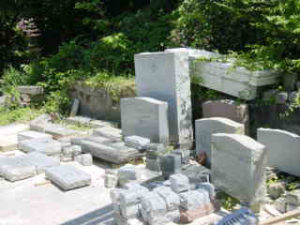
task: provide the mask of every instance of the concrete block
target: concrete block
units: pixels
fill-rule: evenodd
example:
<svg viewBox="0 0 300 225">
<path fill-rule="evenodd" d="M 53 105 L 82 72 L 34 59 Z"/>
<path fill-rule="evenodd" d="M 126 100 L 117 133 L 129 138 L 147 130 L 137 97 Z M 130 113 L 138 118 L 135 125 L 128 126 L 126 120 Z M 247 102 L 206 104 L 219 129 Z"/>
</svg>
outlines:
<svg viewBox="0 0 300 225">
<path fill-rule="evenodd" d="M 192 191 L 184 192 L 179 194 L 180 200 L 180 208 L 183 210 L 193 210 L 201 207 L 206 205 L 210 203 L 210 201 L 208 193 L 205 191 L 194 190 Z"/>
<path fill-rule="evenodd" d="M 18 143 L 22 142 L 21 141 L 33 139 L 40 139 L 51 140 L 52 138 L 52 136 L 51 135 L 40 132 L 34 131 L 23 131 L 19 133 L 18 134 Z"/>
<path fill-rule="evenodd" d="M 116 187 L 118 183 L 118 179 L 117 172 L 116 170 L 106 169 L 105 173 L 105 177 L 104 184 L 106 188 L 114 188 Z"/>
<path fill-rule="evenodd" d="M 128 136 L 126 137 L 125 137 L 124 141 L 126 146 L 140 150 L 142 150 L 146 149 L 147 145 L 150 143 L 150 139 L 138 136 Z"/>
<path fill-rule="evenodd" d="M 188 177 L 184 175 L 180 174 L 173 174 L 175 175 L 171 175 L 169 181 L 170 179 L 171 187 L 171 188 L 174 192 L 179 193 L 184 192 L 189 190 L 190 186 Z"/>
<path fill-rule="evenodd" d="M 190 148 L 193 137 L 192 121 L 191 100 L 190 82 L 189 59 L 189 52 L 185 49 L 171 49 L 164 52 L 143 53 L 135 55 L 135 69 L 137 90 L 138 96 L 144 96 L 154 98 L 168 103 L 168 116 L 171 144 L 174 144 L 184 148 Z"/>
<path fill-rule="evenodd" d="M 180 223 L 191 223 L 195 220 L 199 218 L 204 217 L 213 213 L 215 210 L 214 206 L 210 203 L 205 205 L 204 205 L 195 209 L 185 210 L 181 211 L 180 214 Z M 198 223 L 198 220 L 197 221 Z"/>
<path fill-rule="evenodd" d="M 162 143 L 167 145 L 169 141 L 168 115 L 168 104 L 165 102 L 157 100 L 152 98 L 144 97 L 137 97 L 133 98 L 125 98 L 121 99 L 121 123 L 122 131 L 124 136 L 132 136 L 136 135 L 144 137 L 149 138 L 151 142 Z"/>
<path fill-rule="evenodd" d="M 207 101 L 202 104 L 203 118 L 220 117 L 229 119 L 242 124 L 244 125 L 245 133 L 249 135 L 250 129 L 250 117 L 249 108 L 247 104 L 241 104 L 233 100 L 225 99 L 221 100 Z"/>
<path fill-rule="evenodd" d="M 4 158 L 0 158 L 0 176 L 1 176 L 7 180 L 12 182 L 21 180 L 34 176 L 36 173 L 35 167 L 29 162 L 28 162 L 24 156 L 17 156 L 19 157 L 15 157 L 9 158 L 11 157 Z"/>
<path fill-rule="evenodd" d="M 212 165 L 211 169 L 212 175 L 212 180 L 215 187 L 238 199 L 242 202 L 253 204 L 261 200 L 265 193 L 265 181 L 264 170 L 266 166 L 266 147 L 247 136 L 236 134 L 227 134 L 221 133 L 212 135 Z"/>
<path fill-rule="evenodd" d="M 118 170 L 118 177 L 119 183 L 124 184 L 128 182 L 129 181 L 135 180 L 139 180 L 141 175 L 137 168 L 133 165 L 128 164 L 122 167 Z"/>
<path fill-rule="evenodd" d="M 179 195 L 177 195 L 170 187 L 162 186 L 161 186 L 154 189 L 153 192 L 157 193 L 159 196 L 163 198 L 166 203 L 167 211 L 172 211 L 177 210 L 179 209 L 180 201 Z"/>
<path fill-rule="evenodd" d="M 244 134 L 244 125 L 236 122 L 232 120 L 226 118 L 216 117 L 212 117 L 214 118 L 200 119 L 199 119 L 195 121 L 196 148 L 197 155 L 203 152 L 205 152 L 207 157 L 207 165 L 210 166 L 211 164 L 211 138 L 212 134 L 219 133 L 229 133 Z"/>
<path fill-rule="evenodd" d="M 39 152 L 45 154 L 49 156 L 60 155 L 62 148 L 61 143 L 57 141 L 53 140 L 45 139 L 32 139 L 28 140 L 22 141 L 19 143 L 19 149 L 27 153 L 32 152 Z"/>
<path fill-rule="evenodd" d="M 83 154 L 76 156 L 75 157 L 75 161 L 84 166 L 92 166 L 93 164 L 93 159 L 91 154 L 87 153 L 88 154 Z"/>
<path fill-rule="evenodd" d="M 300 176 L 300 136 L 296 134 L 283 130 L 273 129 L 259 128 L 257 132 L 257 140 L 266 146 L 268 150 L 267 154 L 268 156 L 268 165 L 276 168 L 281 171 L 292 174 L 293 175 Z"/>
<path fill-rule="evenodd" d="M 57 166 L 59 165 L 59 161 L 54 159 L 53 158 L 41 153 L 37 152 L 30 152 L 24 157 L 29 163 L 35 167 L 38 174 L 45 172 L 46 169 L 52 167 Z"/>
<path fill-rule="evenodd" d="M 45 174 L 48 179 L 55 184 L 60 188 L 66 191 L 69 190 L 82 187 L 87 186 L 91 184 L 91 176 L 85 172 L 72 166 L 68 165 L 62 165 L 60 166 L 54 167 L 47 169 L 46 170 Z"/>
<path fill-rule="evenodd" d="M 181 171 L 181 157 L 178 155 L 172 154 L 169 154 L 162 156 L 158 159 L 160 159 L 160 167 L 162 171 L 163 176 L 166 178 L 173 174 L 178 173 Z"/>
</svg>

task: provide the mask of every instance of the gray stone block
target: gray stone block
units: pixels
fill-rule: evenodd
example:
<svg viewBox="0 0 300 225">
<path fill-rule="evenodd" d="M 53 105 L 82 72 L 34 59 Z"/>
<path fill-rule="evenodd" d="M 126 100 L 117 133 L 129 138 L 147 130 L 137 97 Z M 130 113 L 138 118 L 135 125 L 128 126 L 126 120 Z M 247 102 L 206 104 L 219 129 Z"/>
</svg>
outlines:
<svg viewBox="0 0 300 225">
<path fill-rule="evenodd" d="M 168 117 L 171 143 L 183 147 L 189 148 L 192 142 L 193 136 L 191 102 L 190 80 L 189 67 L 189 54 L 188 50 L 182 49 L 174 49 L 163 52 L 147 53 L 143 53 L 135 55 L 135 69 L 137 90 L 138 96 L 145 96 L 168 102 Z"/>
<path fill-rule="evenodd" d="M 93 133 L 95 136 L 99 136 L 114 140 L 121 140 L 122 138 L 122 130 L 117 128 L 111 127 L 103 127 L 95 129 Z"/>
<path fill-rule="evenodd" d="M 91 154 L 87 153 L 88 154 L 83 154 L 76 156 L 75 157 L 75 161 L 84 166 L 92 166 L 93 164 L 93 159 Z"/>
<path fill-rule="evenodd" d="M 196 185 L 196 190 L 205 191 L 207 191 L 209 195 L 211 201 L 213 201 L 214 200 L 216 195 L 215 190 L 215 188 L 213 184 L 209 183 L 201 183 Z"/>
<path fill-rule="evenodd" d="M 121 99 L 121 117 L 122 123 L 121 123 L 123 135 L 127 137 L 128 136 L 138 135 L 147 138 L 152 142 L 168 144 L 169 140 L 168 115 L 168 104 L 165 102 L 150 98 L 146 97 L 136 97 L 134 98 L 125 98 Z"/>
<path fill-rule="evenodd" d="M 34 176 L 36 173 L 35 167 L 29 162 L 28 162 L 24 156 L 20 156 L 16 157 L 12 157 L 14 158 L 6 157 L 0 158 L 0 176 L 12 182 L 25 179 Z"/>
<path fill-rule="evenodd" d="M 182 164 L 187 164 L 189 163 L 191 151 L 190 150 L 182 149 L 175 149 L 177 150 L 173 150 L 172 153 L 173 154 L 175 154 L 180 155 Z"/>
<path fill-rule="evenodd" d="M 190 186 L 188 177 L 184 175 L 180 174 L 173 174 L 175 175 L 171 175 L 169 181 L 170 179 L 171 187 L 171 188 L 174 192 L 179 193 L 184 192 L 189 190 Z"/>
<path fill-rule="evenodd" d="M 72 166 L 68 165 L 62 165 L 60 166 L 54 167 L 47 169 L 45 173 L 47 178 L 52 182 L 58 186 L 60 188 L 66 191 L 69 190 L 82 187 L 87 186 L 91 184 L 91 176 L 85 172 Z"/>
<path fill-rule="evenodd" d="M 240 200 L 240 201 L 252 204 L 257 203 L 265 194 L 265 182 L 264 169 L 266 166 L 266 147 L 247 136 L 236 134 L 212 134 L 212 165 L 211 169 L 212 175 L 212 180 L 215 187 Z"/>
<path fill-rule="evenodd" d="M 209 182 L 209 180 L 211 172 L 209 169 L 203 166 L 199 165 L 189 165 L 185 167 L 184 166 L 181 172 L 184 175 L 188 177 L 190 182 L 192 183 L 196 183 L 197 184 L 205 182 Z"/>
<path fill-rule="evenodd" d="M 19 144 L 19 146 L 20 150 L 21 150 L 28 153 L 29 152 L 39 152 L 45 154 L 49 156 L 60 155 L 62 149 L 61 144 L 60 142 L 54 140 L 44 139 L 31 139 L 29 140 L 21 141 Z"/>
<path fill-rule="evenodd" d="M 43 173 L 46 169 L 52 167 L 57 166 L 59 165 L 59 161 L 54 159 L 53 158 L 41 153 L 37 152 L 30 152 L 32 153 L 28 153 L 24 158 L 32 165 L 35 166 L 36 170 L 38 174 Z"/>
<path fill-rule="evenodd" d="M 120 184 L 124 184 L 130 181 L 135 180 L 139 180 L 141 175 L 140 172 L 136 166 L 128 164 L 122 167 L 118 170 L 118 179 Z"/>
<path fill-rule="evenodd" d="M 118 171 L 114 170 L 107 169 L 105 175 L 105 177 L 104 184 L 106 188 L 114 188 L 116 187 L 118 183 L 118 179 L 117 172 Z"/>
<path fill-rule="evenodd" d="M 166 178 L 173 174 L 178 173 L 181 171 L 181 157 L 178 155 L 171 154 L 167 154 L 167 155 L 162 156 L 158 159 L 160 159 L 160 167 L 162 171 L 163 176 Z"/>
<path fill-rule="evenodd" d="M 268 165 L 276 168 L 281 171 L 295 175 L 300 177 L 300 136 L 296 134 L 283 130 L 273 129 L 259 128 L 257 132 L 257 140 L 266 146 L 268 150 L 267 152 L 268 158 Z"/>
<path fill-rule="evenodd" d="M 18 86 L 17 88 L 20 93 L 22 94 L 37 95 L 42 95 L 44 91 L 43 88 L 44 87 L 38 86 Z"/>
<path fill-rule="evenodd" d="M 147 158 L 146 161 L 146 168 L 153 171 L 161 171 L 160 165 L 160 161 L 159 158 L 155 159 L 151 159 Z"/>
<path fill-rule="evenodd" d="M 18 133 L 18 143 L 22 142 L 21 141 L 33 139 L 38 139 L 51 140 L 52 138 L 52 136 L 51 135 L 40 132 L 34 131 L 21 131 L 23 132 Z"/>
<path fill-rule="evenodd" d="M 207 157 L 207 165 L 210 166 L 211 164 L 211 135 L 217 133 L 231 133 L 244 134 L 244 125 L 242 124 L 226 118 L 216 117 L 212 117 L 214 118 L 201 119 L 195 120 L 196 150 L 197 154 L 199 154 L 203 152 L 205 152 Z"/>
<path fill-rule="evenodd" d="M 183 210 L 192 210 L 202 207 L 200 206 L 204 206 L 210 203 L 210 201 L 208 193 L 205 191 L 194 190 L 192 191 L 184 192 L 179 194 L 180 198 L 180 208 Z"/>
<path fill-rule="evenodd" d="M 150 143 L 150 139 L 138 136 L 134 136 L 136 135 L 132 136 L 128 136 L 124 138 L 124 141 L 126 146 L 140 150 L 142 150 L 146 149 L 147 145 Z"/>
<path fill-rule="evenodd" d="M 165 186 L 161 186 L 154 189 L 153 192 L 157 193 L 159 196 L 163 198 L 166 204 L 167 210 L 168 211 L 178 210 L 179 209 L 180 201 L 179 195 L 178 195 L 170 188 Z"/>
</svg>

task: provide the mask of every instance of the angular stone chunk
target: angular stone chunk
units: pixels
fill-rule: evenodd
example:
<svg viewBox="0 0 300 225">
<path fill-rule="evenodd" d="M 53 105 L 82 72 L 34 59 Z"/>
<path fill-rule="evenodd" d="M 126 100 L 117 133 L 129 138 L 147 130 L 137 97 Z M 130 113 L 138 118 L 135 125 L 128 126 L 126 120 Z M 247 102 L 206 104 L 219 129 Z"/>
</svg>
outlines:
<svg viewBox="0 0 300 225">
<path fill-rule="evenodd" d="M 166 178 L 168 178 L 171 174 L 178 173 L 181 171 L 181 156 L 174 154 L 169 154 L 162 156 L 158 159 L 160 159 L 160 167 L 162 171 L 163 176 Z"/>
<path fill-rule="evenodd" d="M 281 171 L 292 174 L 293 175 L 300 176 L 300 136 L 296 134 L 283 130 L 273 129 L 259 128 L 257 132 L 257 140 L 266 146 L 268 150 L 267 152 L 268 158 L 268 165 L 276 168 Z"/>
<path fill-rule="evenodd" d="M 139 150 L 147 149 L 146 148 L 149 143 L 150 143 L 150 139 L 138 136 L 127 136 L 129 137 L 125 137 L 124 142 L 125 140 L 125 145 L 129 147 L 135 148 Z"/>
<path fill-rule="evenodd" d="M 93 159 L 91 154 L 80 154 L 82 155 L 75 156 L 75 161 L 79 163 L 84 166 L 89 166 L 93 165 Z"/>
<path fill-rule="evenodd" d="M 177 193 L 182 193 L 180 192 L 188 191 L 190 187 L 189 182 L 189 180 L 187 176 L 180 174 L 173 174 L 175 175 L 171 175 L 169 180 L 170 180 L 172 190 Z"/>
<path fill-rule="evenodd" d="M 99 136 L 104 137 L 109 139 L 113 139 L 120 140 L 122 139 L 122 133 L 121 129 L 116 128 L 112 127 L 103 127 L 95 129 L 93 134 L 96 136 Z"/>
<path fill-rule="evenodd" d="M 37 152 L 31 152 L 24 156 L 24 157 L 31 165 L 35 166 L 36 170 L 38 174 L 42 173 L 46 170 L 45 169 L 59 165 L 59 161 L 54 159 L 53 158 L 41 153 Z"/>
<path fill-rule="evenodd" d="M 215 187 L 238 199 L 243 202 L 252 203 L 256 203 L 265 193 L 265 182 L 264 169 L 266 166 L 266 147 L 247 136 L 236 134 L 220 134 L 212 134 L 212 165 L 211 170 L 213 183 Z"/>
<path fill-rule="evenodd" d="M 190 80 L 189 65 L 189 51 L 186 49 L 171 49 L 164 52 L 144 53 L 135 55 L 135 69 L 137 90 L 138 96 L 142 97 L 143 96 L 154 98 L 168 103 L 168 117 L 171 143 L 183 147 L 189 148 L 192 142 L 193 136 L 191 102 Z"/>
<path fill-rule="evenodd" d="M 62 189 L 66 191 L 69 190 L 82 187 L 87 186 L 91 184 L 91 176 L 85 172 L 72 166 L 68 165 L 59 165 L 61 166 L 54 167 L 47 169 L 45 173 L 47 178 L 52 182 Z"/>
<path fill-rule="evenodd" d="M 51 120 L 51 116 L 47 114 L 42 114 L 42 115 L 36 118 L 30 122 L 30 129 L 35 131 L 44 132 L 44 128 Z"/>
<path fill-rule="evenodd" d="M 211 138 L 212 134 L 219 133 L 231 133 L 244 134 L 244 125 L 241 124 L 229 119 L 225 118 L 217 117 L 212 117 L 214 118 L 200 119 L 196 120 L 195 122 L 196 144 L 196 150 L 197 154 L 199 154 L 203 152 L 205 152 L 207 157 L 207 165 L 211 165 Z"/>
<path fill-rule="evenodd" d="M 184 192 L 179 194 L 180 198 L 180 205 L 181 209 L 186 210 L 191 210 L 199 208 L 205 205 L 210 203 L 209 195 L 208 192 L 204 191 L 197 190 L 193 190 L 193 191 Z"/>
<path fill-rule="evenodd" d="M 52 139 L 52 136 L 51 135 L 40 132 L 34 131 L 32 131 L 28 130 L 30 131 L 25 131 L 18 133 L 18 143 L 20 143 L 22 141 L 32 139 L 43 139 L 48 140 Z"/>
<path fill-rule="evenodd" d="M 180 200 L 179 195 L 176 194 L 171 188 L 163 186 L 162 186 L 154 189 L 153 192 L 157 193 L 159 196 L 163 198 L 166 203 L 167 209 L 169 211 L 178 210 L 180 204 Z"/>
<path fill-rule="evenodd" d="M 13 124 L 5 126 L 0 126 L 0 151 L 5 151 L 16 150 L 17 148 L 18 143 L 17 134 L 20 132 L 25 130 L 29 128 L 29 126 L 25 124 Z"/>
<path fill-rule="evenodd" d="M 20 150 L 21 150 L 28 153 L 29 152 L 39 152 L 45 154 L 49 156 L 53 156 L 60 155 L 62 148 L 62 146 L 60 142 L 54 140 L 44 139 L 32 139 L 28 140 L 22 141 L 19 143 L 19 146 Z"/>
<path fill-rule="evenodd" d="M 13 182 L 16 181 L 25 179 L 34 176 L 36 173 L 35 167 L 29 162 L 28 162 L 24 156 L 17 156 L 19 157 L 7 158 L 0 158 L 0 176 L 2 176 L 6 179 Z"/>
<path fill-rule="evenodd" d="M 168 104 L 165 102 L 157 100 L 152 98 L 144 97 L 136 97 L 134 98 L 125 98 L 121 99 L 121 123 L 123 135 L 126 137 L 135 135 L 144 137 L 149 138 L 151 142 L 159 143 L 168 144 L 169 140 L 168 115 Z"/>
</svg>

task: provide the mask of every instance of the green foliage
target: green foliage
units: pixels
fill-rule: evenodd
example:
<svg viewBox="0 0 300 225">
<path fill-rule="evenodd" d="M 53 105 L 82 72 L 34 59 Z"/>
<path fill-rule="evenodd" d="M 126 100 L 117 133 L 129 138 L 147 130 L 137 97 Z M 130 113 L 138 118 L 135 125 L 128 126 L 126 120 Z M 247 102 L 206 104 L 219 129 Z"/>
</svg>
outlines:
<svg viewBox="0 0 300 225">
<path fill-rule="evenodd" d="M 218 192 L 217 194 L 217 198 L 219 201 L 222 207 L 227 210 L 233 210 L 236 205 L 239 204 L 239 201 L 236 199 L 230 196 L 223 192 Z"/>
</svg>

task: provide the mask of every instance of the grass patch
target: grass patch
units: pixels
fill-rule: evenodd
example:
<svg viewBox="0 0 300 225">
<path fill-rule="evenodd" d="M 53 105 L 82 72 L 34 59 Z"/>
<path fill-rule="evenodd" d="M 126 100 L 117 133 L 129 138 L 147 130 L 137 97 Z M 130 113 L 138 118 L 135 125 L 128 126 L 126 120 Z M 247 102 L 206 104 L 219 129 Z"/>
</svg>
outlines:
<svg viewBox="0 0 300 225">
<path fill-rule="evenodd" d="M 1 126 L 16 122 L 21 123 L 30 122 L 28 121 L 32 120 L 40 115 L 44 113 L 45 112 L 41 109 L 36 109 L 27 107 L 25 108 L 19 108 L 11 110 L 6 108 L 0 107 L 0 124 Z"/>
</svg>

